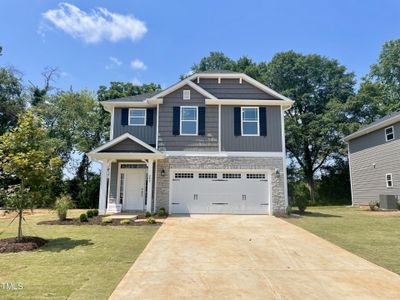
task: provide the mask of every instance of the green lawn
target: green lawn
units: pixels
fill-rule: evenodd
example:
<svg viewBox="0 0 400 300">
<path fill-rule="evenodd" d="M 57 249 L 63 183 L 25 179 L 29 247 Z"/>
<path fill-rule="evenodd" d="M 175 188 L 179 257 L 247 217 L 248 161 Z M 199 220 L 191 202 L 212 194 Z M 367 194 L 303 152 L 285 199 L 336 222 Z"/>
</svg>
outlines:
<svg viewBox="0 0 400 300">
<path fill-rule="evenodd" d="M 43 214 L 39 216 L 26 217 L 28 225 L 24 224 L 25 235 L 36 235 L 49 240 L 48 244 L 36 251 L 11 254 L 0 254 L 0 299 L 41 299 L 45 298 L 58 299 L 107 299 L 127 271 L 158 229 L 156 226 L 121 227 L 89 225 L 85 226 L 36 225 L 37 221 L 55 218 L 54 214 Z M 6 228 L 11 219 L 0 219 L 0 232 L 7 228 L 0 238 L 13 236 L 16 231 L 16 224 Z M 8 282 L 15 284 L 19 283 L 23 284 L 23 289 L 15 291 L 4 290 L 1 284 Z M 79 212 L 74 210 L 73 215 L 77 216 Z"/>
<path fill-rule="evenodd" d="M 355 254 L 392 271 L 400 274 L 400 212 L 374 212 L 370 211 L 365 208 L 349 207 L 312 207 L 307 209 L 307 211 L 305 215 L 298 219 L 290 218 L 286 220 L 293 224 L 303 228 Z"/>
</svg>

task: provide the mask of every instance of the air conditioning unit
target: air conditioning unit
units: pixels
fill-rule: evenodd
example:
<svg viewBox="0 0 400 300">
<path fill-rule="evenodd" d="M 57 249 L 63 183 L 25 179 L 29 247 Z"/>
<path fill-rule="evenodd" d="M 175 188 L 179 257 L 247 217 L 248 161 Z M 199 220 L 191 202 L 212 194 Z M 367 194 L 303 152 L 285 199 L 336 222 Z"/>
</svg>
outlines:
<svg viewBox="0 0 400 300">
<path fill-rule="evenodd" d="M 383 194 L 379 195 L 379 204 L 381 209 L 397 209 L 397 207 L 398 195 L 381 195 Z"/>
</svg>

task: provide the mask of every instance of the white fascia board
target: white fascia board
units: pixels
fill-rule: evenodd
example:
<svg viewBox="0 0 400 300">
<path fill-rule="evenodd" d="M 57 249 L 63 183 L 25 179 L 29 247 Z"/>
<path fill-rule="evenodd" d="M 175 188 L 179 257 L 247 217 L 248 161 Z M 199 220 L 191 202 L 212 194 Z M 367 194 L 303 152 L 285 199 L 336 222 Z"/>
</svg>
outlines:
<svg viewBox="0 0 400 300">
<path fill-rule="evenodd" d="M 378 123 L 369 127 L 362 129 L 361 129 L 358 131 L 343 138 L 346 143 L 353 139 L 367 134 L 376 130 L 388 127 L 392 125 L 395 123 L 400 121 L 400 115 L 398 115 Z"/>
<path fill-rule="evenodd" d="M 273 106 L 281 106 L 284 108 L 289 108 L 292 106 L 293 102 L 292 100 L 270 100 L 266 99 L 262 100 L 258 99 L 257 100 L 253 99 L 206 99 L 205 101 L 206 105 L 252 105 Z"/>
<path fill-rule="evenodd" d="M 156 160 L 165 158 L 165 155 L 161 153 L 137 153 L 133 152 L 129 153 L 129 152 L 124 153 L 116 152 L 111 152 L 95 153 L 91 152 L 87 154 L 90 157 L 99 160 L 123 160 L 152 159 Z"/>
<path fill-rule="evenodd" d="M 163 103 L 163 99 L 157 98 L 159 99 L 147 99 L 143 101 L 139 102 L 131 101 L 102 101 L 100 102 L 104 109 L 109 112 L 112 113 L 113 108 L 133 108 L 137 107 L 144 108 L 156 107 L 158 105 L 156 104 L 161 104 Z"/>
<path fill-rule="evenodd" d="M 196 73 L 187 78 L 188 79 L 192 80 L 198 77 L 201 78 L 221 78 L 234 79 L 236 78 L 244 80 L 260 89 L 265 92 L 287 101 L 294 101 L 275 91 L 254 79 L 247 75 L 243 73 L 238 74 L 236 73 L 214 73 L 196 74 Z"/>
<path fill-rule="evenodd" d="M 164 153 L 168 156 L 172 156 L 195 157 L 278 157 L 280 158 L 285 156 L 284 152 L 241 152 L 237 151 L 233 152 L 198 152 L 178 151 L 166 151 L 162 152 Z"/>
<path fill-rule="evenodd" d="M 194 83 L 188 78 L 187 78 L 175 84 L 163 91 L 158 94 L 155 95 L 151 98 L 148 100 L 158 99 L 162 98 L 167 95 L 176 90 L 186 85 L 190 86 L 192 88 L 207 98 L 216 98 L 216 97 L 205 90 L 198 85 Z"/>
<path fill-rule="evenodd" d="M 135 137 L 129 133 L 124 133 L 118 137 L 95 149 L 91 151 L 88 155 L 92 155 L 100 152 L 111 147 L 128 138 L 133 141 L 147 149 L 156 154 L 160 154 L 162 152 L 160 152 L 153 147 L 144 142 L 136 137 Z"/>
</svg>

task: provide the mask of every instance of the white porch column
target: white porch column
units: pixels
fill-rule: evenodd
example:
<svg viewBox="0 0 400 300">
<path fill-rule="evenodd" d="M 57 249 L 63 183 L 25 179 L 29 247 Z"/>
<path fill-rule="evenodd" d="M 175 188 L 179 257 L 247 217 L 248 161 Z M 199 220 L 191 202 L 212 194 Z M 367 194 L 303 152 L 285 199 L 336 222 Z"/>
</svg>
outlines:
<svg viewBox="0 0 400 300">
<path fill-rule="evenodd" d="M 99 202 L 99 215 L 100 213 L 102 215 L 106 213 L 107 193 L 107 183 L 108 171 L 108 167 L 109 165 L 108 160 L 106 160 L 102 162 L 101 175 L 100 185 Z"/>
<path fill-rule="evenodd" d="M 152 212 L 151 203 L 152 205 L 152 200 L 153 182 L 153 162 L 155 162 L 151 159 L 147 161 L 148 174 L 147 189 L 147 199 L 146 210 L 150 212 Z"/>
</svg>

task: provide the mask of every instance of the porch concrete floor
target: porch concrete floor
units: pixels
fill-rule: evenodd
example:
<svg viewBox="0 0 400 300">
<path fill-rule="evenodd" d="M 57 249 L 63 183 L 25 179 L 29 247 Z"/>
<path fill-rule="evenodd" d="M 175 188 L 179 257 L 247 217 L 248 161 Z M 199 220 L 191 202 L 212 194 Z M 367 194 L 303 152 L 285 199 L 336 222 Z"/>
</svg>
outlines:
<svg viewBox="0 0 400 300">
<path fill-rule="evenodd" d="M 400 299 L 400 276 L 346 251 L 304 230 L 275 217 L 263 216 L 196 215 L 189 217 L 169 217 L 162 226 L 111 295 L 110 299 L 267 299 Z"/>
</svg>

